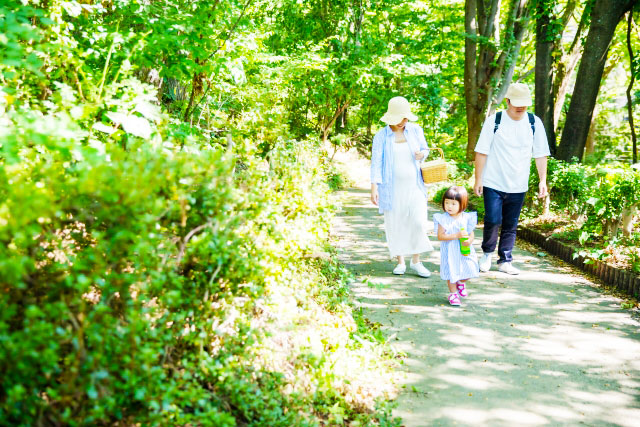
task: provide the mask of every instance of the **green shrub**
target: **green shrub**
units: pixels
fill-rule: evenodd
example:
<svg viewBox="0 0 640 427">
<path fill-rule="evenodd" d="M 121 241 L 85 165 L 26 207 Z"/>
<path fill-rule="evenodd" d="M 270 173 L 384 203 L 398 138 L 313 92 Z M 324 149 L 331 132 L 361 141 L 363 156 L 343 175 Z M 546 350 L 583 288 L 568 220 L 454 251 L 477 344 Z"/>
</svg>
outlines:
<svg viewBox="0 0 640 427">
<path fill-rule="evenodd" d="M 478 221 L 481 222 L 483 221 L 485 212 L 484 205 L 484 200 L 482 196 L 480 197 L 476 196 L 474 192 L 473 187 L 468 185 L 462 185 L 466 188 L 468 195 L 468 204 L 467 211 L 473 211 L 477 212 L 478 216 Z M 432 201 L 440 206 L 441 206 L 444 194 L 451 185 L 449 184 L 444 184 L 437 188 L 437 189 L 432 197 Z"/>
<path fill-rule="evenodd" d="M 316 418 L 329 417 L 336 404 L 346 419 L 371 420 L 378 415 L 344 397 L 348 391 L 327 388 L 314 399 L 303 393 L 285 393 L 291 381 L 277 370 L 255 362 L 261 359 L 255 347 L 263 338 L 263 330 L 255 327 L 257 304 L 284 289 L 295 289 L 303 276 L 320 311 L 333 310 L 340 318 L 351 319 L 347 290 L 336 266 L 317 265 L 305 255 L 318 250 L 326 238 L 332 210 L 321 164 L 305 162 L 312 147 L 303 142 L 293 145 L 283 142 L 271 150 L 271 170 L 260 172 L 254 156 L 242 156 L 243 169 L 225 153 L 193 147 L 177 152 L 130 140 L 128 152 L 113 144 L 95 148 L 76 143 L 82 133 L 63 119 L 55 117 L 47 128 L 38 118 L 14 117 L 22 131 L 4 134 L 0 170 L 0 343 L 0 425 L 143 423 L 147 425 L 316 425 Z M 329 363 L 305 363 L 309 376 L 321 378 Z M 348 355 L 353 342 L 347 332 L 343 345 Z M 309 302 L 301 295 L 296 307 Z"/>
</svg>

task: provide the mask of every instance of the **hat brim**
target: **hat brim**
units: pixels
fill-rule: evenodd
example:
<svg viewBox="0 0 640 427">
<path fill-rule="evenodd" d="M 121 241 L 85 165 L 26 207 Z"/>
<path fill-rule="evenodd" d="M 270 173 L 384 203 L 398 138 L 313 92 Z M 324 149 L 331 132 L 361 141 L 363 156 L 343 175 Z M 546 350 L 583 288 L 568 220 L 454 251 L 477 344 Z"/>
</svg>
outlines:
<svg viewBox="0 0 640 427">
<path fill-rule="evenodd" d="M 529 98 L 509 98 L 509 101 L 512 106 L 517 107 L 528 107 L 532 105 L 532 100 Z"/>
<path fill-rule="evenodd" d="M 389 125 L 396 125 L 402 122 L 406 117 L 410 121 L 416 121 L 418 118 L 415 114 L 409 113 L 402 115 L 385 113 L 380 120 Z"/>
</svg>

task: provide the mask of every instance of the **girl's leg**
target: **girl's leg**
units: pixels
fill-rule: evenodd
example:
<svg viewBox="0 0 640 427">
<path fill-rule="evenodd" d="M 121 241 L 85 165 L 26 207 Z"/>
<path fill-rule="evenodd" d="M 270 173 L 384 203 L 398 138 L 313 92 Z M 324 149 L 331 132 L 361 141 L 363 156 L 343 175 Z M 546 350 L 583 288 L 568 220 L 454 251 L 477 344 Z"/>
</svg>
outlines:
<svg viewBox="0 0 640 427">
<path fill-rule="evenodd" d="M 447 279 L 447 283 L 449 290 L 450 293 L 457 293 L 457 291 L 456 282 L 452 282 L 448 280 Z"/>
<path fill-rule="evenodd" d="M 396 258 L 397 260 L 397 264 L 401 265 L 400 264 L 404 265 L 405 263 L 404 256 L 398 256 Z"/>
<path fill-rule="evenodd" d="M 467 297 L 468 293 L 466 289 L 466 283 L 468 279 L 463 279 L 465 280 L 460 280 L 455 283 L 457 292 L 460 296 L 461 297 Z"/>
<path fill-rule="evenodd" d="M 452 282 L 448 280 L 447 279 L 447 283 L 449 290 L 449 295 L 448 299 L 449 303 L 453 306 L 459 306 L 461 305 L 460 300 L 460 298 L 457 291 L 457 286 L 456 282 Z"/>
<path fill-rule="evenodd" d="M 420 254 L 413 254 L 411 259 L 411 263 L 414 264 L 420 262 Z"/>
</svg>

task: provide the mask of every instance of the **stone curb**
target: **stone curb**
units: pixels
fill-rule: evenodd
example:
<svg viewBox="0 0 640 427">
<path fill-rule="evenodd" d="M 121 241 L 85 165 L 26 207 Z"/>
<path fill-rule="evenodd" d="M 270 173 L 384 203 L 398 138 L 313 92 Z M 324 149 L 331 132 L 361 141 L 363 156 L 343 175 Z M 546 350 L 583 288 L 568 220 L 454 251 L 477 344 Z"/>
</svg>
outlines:
<svg viewBox="0 0 640 427">
<path fill-rule="evenodd" d="M 574 250 L 569 246 L 561 242 L 541 234 L 536 231 L 520 226 L 519 225 L 517 236 L 523 239 L 538 246 L 553 255 L 580 269 L 597 277 L 603 281 L 607 285 L 613 286 L 630 295 L 636 297 L 640 296 L 640 276 L 634 273 L 611 266 L 601 261 L 595 259 L 593 263 L 585 264 L 586 257 L 580 256 L 573 258 Z"/>
</svg>

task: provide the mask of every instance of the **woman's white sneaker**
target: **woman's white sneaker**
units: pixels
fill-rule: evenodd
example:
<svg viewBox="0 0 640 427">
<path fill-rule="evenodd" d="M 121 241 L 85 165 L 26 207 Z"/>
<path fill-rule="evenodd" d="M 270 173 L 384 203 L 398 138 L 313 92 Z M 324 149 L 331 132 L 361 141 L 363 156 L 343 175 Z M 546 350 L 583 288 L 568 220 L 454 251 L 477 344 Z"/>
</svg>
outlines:
<svg viewBox="0 0 640 427">
<path fill-rule="evenodd" d="M 492 254 L 490 253 L 483 253 L 479 261 L 479 270 L 482 272 L 487 272 L 490 270 L 492 262 Z"/>
<path fill-rule="evenodd" d="M 393 274 L 396 275 L 402 275 L 405 273 L 406 269 L 406 265 L 404 263 L 402 264 L 398 264 L 393 270 Z"/>
<path fill-rule="evenodd" d="M 431 273 L 421 262 L 419 262 L 414 264 L 412 263 L 410 264 L 410 268 L 421 277 L 430 277 Z"/>
<path fill-rule="evenodd" d="M 520 274 L 520 270 L 519 270 L 513 266 L 511 262 L 504 262 L 499 265 L 499 271 L 512 275 L 516 275 Z"/>
</svg>

